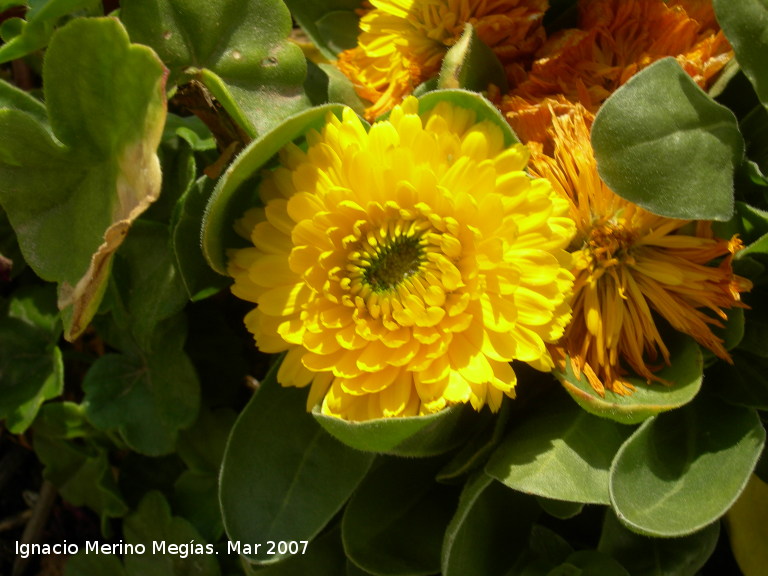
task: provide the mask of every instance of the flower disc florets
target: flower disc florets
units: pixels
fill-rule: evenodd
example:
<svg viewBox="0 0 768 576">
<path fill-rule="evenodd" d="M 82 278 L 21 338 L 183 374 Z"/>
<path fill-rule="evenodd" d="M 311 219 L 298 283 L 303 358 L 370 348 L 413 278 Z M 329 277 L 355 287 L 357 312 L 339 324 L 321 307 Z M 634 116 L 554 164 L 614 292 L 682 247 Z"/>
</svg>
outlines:
<svg viewBox="0 0 768 576">
<path fill-rule="evenodd" d="M 431 413 L 457 403 L 470 402 L 477 410 L 487 403 L 496 410 L 504 393 L 513 397 L 516 378 L 509 362 L 518 359 L 546 371 L 554 365 L 545 345 L 559 339 L 570 316 L 569 302 L 572 280 L 566 248 L 574 232 L 574 222 L 567 217 L 568 202 L 556 196 L 548 181 L 526 175 L 527 150 L 521 145 L 505 148 L 501 129 L 489 121 L 477 121 L 475 112 L 442 102 L 420 118 L 417 101 L 411 98 L 367 132 L 358 117 L 347 108 L 341 120 L 330 114 L 323 131 L 308 134 L 306 152 L 291 144 L 282 149 L 280 166 L 265 176 L 260 189 L 265 208 L 249 211 L 237 227 L 255 246 L 231 252 L 229 270 L 235 281 L 233 293 L 258 305 L 245 319 L 263 352 L 288 352 L 277 377 L 283 385 L 312 385 L 308 408 L 322 401 L 322 412 L 354 420 Z"/>
</svg>

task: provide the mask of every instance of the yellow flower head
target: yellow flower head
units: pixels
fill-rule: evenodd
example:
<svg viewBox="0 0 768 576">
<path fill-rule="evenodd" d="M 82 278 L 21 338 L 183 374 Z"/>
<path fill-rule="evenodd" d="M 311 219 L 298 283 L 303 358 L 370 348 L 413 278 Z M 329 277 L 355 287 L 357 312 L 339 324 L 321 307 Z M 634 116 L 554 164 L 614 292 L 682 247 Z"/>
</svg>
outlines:
<svg viewBox="0 0 768 576">
<path fill-rule="evenodd" d="M 657 323 L 658 315 L 676 330 L 688 334 L 719 357 L 729 361 L 730 357 L 722 342 L 710 329 L 727 319 L 725 309 L 742 306 L 739 294 L 752 288 L 749 281 L 732 273 L 731 256 L 741 247 L 738 239 L 725 240 L 712 237 L 711 223 L 672 219 L 653 214 L 618 196 L 600 179 L 590 142 L 587 111 L 577 108 L 568 114 L 553 117 L 552 135 L 555 149 L 552 155 L 543 154 L 537 144 L 533 146 L 530 172 L 550 180 L 555 188 L 570 204 L 570 212 L 577 225 L 574 259 L 573 319 L 566 332 L 561 350 L 570 356 L 576 374 L 585 373 L 592 387 L 600 394 L 606 388 L 617 393 L 629 393 L 633 388 L 625 378 L 630 370 L 650 381 L 660 381 L 652 372 L 671 359 Z"/>
<path fill-rule="evenodd" d="M 511 76 L 519 76 L 522 69 L 520 63 L 542 45 L 545 33 L 540 23 L 548 6 L 548 0 L 371 0 L 373 8 L 361 18 L 358 46 L 339 55 L 338 66 L 353 82 L 359 95 L 374 104 L 365 112 L 369 121 L 389 110 L 420 84 L 438 73 L 446 51 L 461 37 L 466 22 L 472 24 L 481 40 L 494 51 Z"/>
<path fill-rule="evenodd" d="M 280 154 L 281 165 L 265 176 L 259 189 L 265 207 L 250 211 L 237 227 L 255 246 L 230 252 L 229 272 L 234 278 L 233 293 L 258 305 L 245 319 L 261 350 L 272 353 L 287 351 L 277 379 L 285 386 L 311 386 L 308 409 L 321 401 L 323 413 L 353 420 L 432 413 L 459 402 L 498 409 L 504 393 L 513 397 L 516 378 L 509 361 L 520 360 L 546 371 L 555 365 L 544 344 L 558 341 L 570 317 L 569 298 L 573 279 L 566 247 L 575 231 L 566 200 L 557 196 L 547 180 L 531 178 L 524 170 L 528 155 L 522 144 L 505 148 L 501 129 L 490 121 L 478 121 L 474 112 L 442 101 L 420 118 L 417 101 L 411 97 L 367 131 L 355 113 L 346 108 L 341 120 L 330 114 L 323 131 L 309 133 L 307 151 L 289 143 Z"/>
<path fill-rule="evenodd" d="M 565 30 L 549 38 L 539 52 L 527 79 L 509 94 L 500 106 L 507 115 L 513 128 L 525 143 L 528 126 L 525 118 L 538 103 L 545 109 L 551 105 L 548 99 L 561 95 L 574 103 L 579 103 L 594 114 L 607 98 L 637 72 L 663 57 L 672 56 L 700 87 L 705 89 L 733 56 L 732 49 L 716 22 L 710 0 L 580 0 L 580 28 Z"/>
</svg>

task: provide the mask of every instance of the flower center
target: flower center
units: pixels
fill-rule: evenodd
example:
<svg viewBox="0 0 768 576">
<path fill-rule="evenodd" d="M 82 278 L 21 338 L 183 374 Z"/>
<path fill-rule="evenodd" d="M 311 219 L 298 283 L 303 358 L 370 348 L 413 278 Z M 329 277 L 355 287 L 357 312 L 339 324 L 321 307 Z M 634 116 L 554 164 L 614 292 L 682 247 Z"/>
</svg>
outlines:
<svg viewBox="0 0 768 576">
<path fill-rule="evenodd" d="M 636 234 L 622 225 L 611 221 L 603 221 L 595 224 L 590 232 L 587 242 L 587 246 L 595 264 L 602 268 L 606 268 L 618 265 L 630 258 L 629 252 L 636 238 Z"/>
<path fill-rule="evenodd" d="M 419 236 L 401 236 L 395 238 L 385 245 L 375 248 L 372 257 L 364 270 L 363 277 L 364 281 L 369 284 L 374 291 L 379 292 L 390 290 L 398 286 L 402 281 L 416 273 L 422 264 L 423 251 Z"/>
</svg>

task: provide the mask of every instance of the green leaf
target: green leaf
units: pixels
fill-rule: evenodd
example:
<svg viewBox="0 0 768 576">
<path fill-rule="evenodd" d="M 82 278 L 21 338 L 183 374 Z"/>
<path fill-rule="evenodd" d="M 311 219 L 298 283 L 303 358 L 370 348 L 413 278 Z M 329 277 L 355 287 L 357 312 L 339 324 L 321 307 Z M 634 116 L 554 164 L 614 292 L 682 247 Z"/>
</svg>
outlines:
<svg viewBox="0 0 768 576">
<path fill-rule="evenodd" d="M 41 278 L 59 283 L 59 306 L 62 310 L 66 337 L 71 340 L 81 334 L 94 314 L 103 295 L 114 254 L 134 220 L 157 196 L 160 189 L 160 171 L 156 151 L 165 117 L 164 68 L 149 47 L 129 45 L 127 34 L 116 19 L 109 18 L 75 19 L 53 35 L 42 70 L 50 127 L 37 114 L 18 109 L 0 109 L 0 201 L 16 232 L 25 259 Z"/>
<path fill-rule="evenodd" d="M 408 460 L 389 457 L 381 457 L 360 485 L 347 506 L 342 522 L 342 537 L 347 555 L 355 564 L 367 571 L 380 576 L 411 576 L 436 574 L 440 571 L 443 535 L 455 509 L 458 495 L 455 488 L 435 483 L 434 478 L 442 462 L 431 459 Z"/>
<path fill-rule="evenodd" d="M 0 318 L 0 419 L 6 419 L 5 426 L 13 433 L 20 434 L 30 426 L 44 401 L 57 397 L 62 393 L 64 385 L 64 370 L 61 352 L 56 345 L 61 331 L 56 310 L 55 295 L 46 286 L 19 290 L 10 301 L 8 318 Z"/>
<path fill-rule="evenodd" d="M 164 497 L 159 492 L 153 491 L 146 495 L 135 512 L 126 517 L 124 524 L 124 531 L 126 542 L 133 545 L 144 544 L 146 552 L 142 554 L 126 554 L 124 561 L 128 576 L 185 576 L 194 574 L 196 576 L 218 576 L 220 572 L 215 550 L 211 544 L 207 544 L 193 526 L 183 518 L 172 516 L 170 508 Z"/>
<path fill-rule="evenodd" d="M 347 560 L 343 548 L 341 541 L 340 527 L 336 525 L 308 545 L 305 553 L 298 554 L 276 564 L 266 567 L 256 573 L 261 576 L 338 576 L 344 573 Z"/>
<path fill-rule="evenodd" d="M 178 454 L 188 467 L 176 481 L 173 502 L 175 509 L 195 526 L 198 531 L 209 541 L 218 541 L 224 530 L 218 496 L 218 476 L 228 436 L 236 418 L 235 412 L 229 409 L 221 409 L 215 412 L 203 409 L 194 425 L 180 434 L 177 449 Z"/>
<path fill-rule="evenodd" d="M 175 114 L 168 114 L 164 129 L 163 137 L 163 141 L 168 141 L 175 137 L 180 138 L 186 142 L 194 152 L 203 152 L 215 150 L 216 146 L 215 140 L 209 129 L 197 116 L 182 117 Z"/>
<path fill-rule="evenodd" d="M 744 488 L 754 468 L 765 440 L 765 432 L 754 410 L 728 405 L 716 400 L 700 396 L 696 401 L 678 410 L 659 415 L 645 422 L 620 449 L 611 468 L 610 480 L 611 504 L 620 520 L 633 531 L 654 536 L 682 536 L 694 533 L 715 521 L 726 512 Z"/>
<path fill-rule="evenodd" d="M 404 418 L 383 418 L 359 422 L 352 422 L 331 416 L 323 415 L 317 406 L 312 413 L 322 427 L 333 436 L 349 446 L 358 450 L 414 457 L 431 456 L 446 452 L 462 443 L 476 425 L 482 421 L 483 417 L 470 408 L 462 405 L 450 408 L 434 414 Z M 487 411 L 482 414 L 489 416 Z"/>
<path fill-rule="evenodd" d="M 97 0 L 46 0 L 42 2 L 32 2 L 25 20 L 14 18 L 4 21 L 0 30 L 5 43 L 0 46 L 0 63 L 7 62 L 22 58 L 27 55 L 46 46 L 59 20 L 71 13 L 86 11 L 92 15 L 100 13 L 101 5 Z M 20 5 L 24 2 L 12 2 L 11 5 Z"/>
<path fill-rule="evenodd" d="M 614 559 L 599 552 L 588 550 L 576 551 L 568 557 L 562 565 L 549 571 L 547 576 L 630 576 L 628 571 Z"/>
<path fill-rule="evenodd" d="M 194 76 L 201 81 L 219 101 L 232 118 L 252 137 L 266 132 L 285 118 L 307 107 L 308 103 L 302 89 L 306 69 L 305 60 L 300 48 L 287 40 L 291 30 L 291 17 L 285 5 L 279 0 L 263 0 L 257 3 L 246 0 L 134 0 L 121 7 L 121 17 L 133 41 L 151 46 L 171 70 L 171 83 L 183 83 Z"/>
<path fill-rule="evenodd" d="M 768 51 L 768 2 L 764 0 L 741 0 L 737 2 L 731 2 L 727 0 L 713 0 L 713 5 L 718 22 L 733 48 L 739 65 L 751 82 L 758 96 L 763 104 L 768 108 L 768 74 L 766 70 L 764 56 Z"/>
<path fill-rule="evenodd" d="M 226 450 L 220 478 L 220 500 L 227 534 L 233 542 L 254 543 L 312 540 L 338 512 L 367 471 L 372 460 L 372 455 L 351 450 L 327 434 L 306 411 L 306 391 L 294 388 L 282 388 L 275 380 L 277 368 L 273 368 L 234 425 Z M 240 550 L 248 559 L 257 563 L 273 563 L 288 555 L 282 554 L 266 555 L 263 549 L 258 552 Z"/>
<path fill-rule="evenodd" d="M 212 193 L 215 181 L 203 176 L 187 190 L 179 201 L 173 215 L 172 226 L 172 247 L 176 265 L 189 297 L 193 301 L 203 299 L 219 291 L 229 283 L 228 279 L 217 274 L 208 266 L 203 255 L 200 243 L 200 231 L 206 206 Z"/>
<path fill-rule="evenodd" d="M 358 31 L 358 17 L 355 11 L 363 6 L 362 0 L 284 0 L 291 14 L 307 35 L 328 60 L 335 60 L 340 50 L 355 47 Z"/>
<path fill-rule="evenodd" d="M 318 64 L 308 61 L 308 73 L 305 88 L 309 97 L 314 105 L 319 105 L 327 103 L 339 103 L 350 107 L 360 116 L 364 115 L 365 105 L 362 99 L 357 95 L 352 81 L 339 70 L 335 65 L 322 63 Z"/>
<path fill-rule="evenodd" d="M 480 574 L 490 576 L 505 574 L 516 558 L 526 547 L 529 534 L 539 511 L 533 498 L 511 490 L 480 472 L 467 482 L 462 492 L 457 510 L 446 530 L 442 551 L 442 576 L 462 576 L 470 574 Z"/>
<path fill-rule="evenodd" d="M 552 394 L 518 426 L 511 429 L 507 437 L 496 450 L 486 466 L 486 472 L 509 487 L 521 491 L 553 499 L 577 502 L 605 504 L 609 502 L 608 484 L 610 466 L 614 456 L 624 441 L 632 433 L 632 428 L 587 413 L 566 396 Z"/>
<path fill-rule="evenodd" d="M 168 226 L 160 223 L 139 220 L 134 225 L 130 235 L 120 248 L 114 262 L 113 277 L 119 296 L 113 299 L 112 311 L 119 329 L 131 333 L 139 349 L 150 352 L 157 327 L 160 323 L 179 313 L 188 301 L 188 294 L 179 273 L 174 264 L 174 258 L 171 250 Z"/>
<path fill-rule="evenodd" d="M 733 365 L 720 361 L 707 370 L 707 381 L 711 383 L 712 393 L 727 403 L 764 410 L 768 410 L 768 358 L 754 355 L 745 351 L 737 350 L 732 354 Z"/>
<path fill-rule="evenodd" d="M 69 439 L 85 437 L 90 435 L 93 429 L 87 419 L 82 405 L 66 401 L 46 404 L 42 406 L 34 423 L 34 433 L 63 439 Z"/>
<path fill-rule="evenodd" d="M 86 553 L 83 547 L 78 554 L 68 557 L 64 570 L 64 576 L 127 576 L 124 568 L 119 556 L 110 554 L 102 554 Z"/>
<path fill-rule="evenodd" d="M 320 130 L 325 123 L 329 112 L 341 117 L 342 106 L 332 104 L 306 110 L 288 119 L 267 134 L 249 144 L 230 166 L 218 182 L 210 199 L 203 219 L 202 238 L 203 253 L 211 267 L 220 274 L 226 275 L 226 249 L 241 246 L 245 242 L 234 233 L 234 223 L 250 208 L 260 204 L 256 191 L 256 183 L 251 179 L 258 176 L 258 171 L 286 144 L 301 137 L 312 129 Z"/>
<path fill-rule="evenodd" d="M 739 498 L 725 517 L 732 550 L 742 572 L 747 576 L 757 576 L 763 572 L 768 561 L 768 549 L 765 545 L 765 518 L 768 513 L 768 485 L 759 478 L 753 475 Z"/>
<path fill-rule="evenodd" d="M 488 90 L 489 85 L 494 84 L 505 94 L 508 90 L 508 84 L 504 68 L 494 53 L 477 35 L 472 25 L 467 21 L 461 37 L 448 51 L 443 60 L 437 87 L 441 89 L 462 88 L 479 92 Z"/>
<path fill-rule="evenodd" d="M 703 359 L 700 347 L 693 339 L 686 337 L 675 339 L 674 344 L 670 344 L 671 364 L 659 372 L 657 376 L 673 384 L 669 385 L 654 383 L 649 384 L 642 378 L 629 378 L 636 390 L 630 395 L 618 395 L 607 389 L 602 397 L 592 388 L 585 376 L 576 379 L 569 359 L 565 372 L 556 373 L 563 386 L 577 403 L 588 412 L 626 424 L 638 423 L 658 413 L 674 409 L 686 404 L 692 400 L 700 390 L 703 377 Z"/>
<path fill-rule="evenodd" d="M 474 433 L 470 435 L 462 447 L 454 453 L 450 461 L 441 470 L 437 476 L 438 481 L 449 483 L 483 466 L 504 435 L 510 416 L 512 399 L 505 397 L 498 413 L 487 419 L 485 423 L 476 427 Z"/>
<path fill-rule="evenodd" d="M 47 113 L 45 105 L 28 93 L 7 82 L 0 80 L 0 109 L 5 108 L 15 109 L 25 112 L 30 115 L 43 122 L 47 122 Z"/>
<path fill-rule="evenodd" d="M 673 218 L 690 219 L 728 220 L 733 214 L 733 175 L 743 156 L 744 145 L 734 114 L 707 96 L 672 58 L 665 58 L 645 68 L 614 93 L 600 108 L 592 129 L 592 141 L 600 175 L 614 192 L 654 213 Z"/>
<path fill-rule="evenodd" d="M 613 557 L 629 570 L 633 576 L 655 576 L 663 574 L 673 574 L 677 576 L 695 576 L 705 564 L 714 551 L 720 532 L 720 522 L 715 522 L 696 532 L 687 536 L 676 538 L 651 538 L 639 535 L 625 528 L 612 512 L 608 510 L 603 525 L 598 550 Z"/>
<path fill-rule="evenodd" d="M 86 413 L 94 426 L 105 431 L 117 430 L 129 446 L 140 453 L 155 456 L 171 452 L 174 448 L 179 430 L 188 426 L 195 420 L 199 405 L 199 382 L 191 362 L 182 349 L 186 335 L 186 323 L 177 317 L 169 320 L 156 332 L 151 343 L 151 351 L 133 350 L 123 354 L 110 353 L 100 357 L 90 368 L 83 381 Z"/>
<path fill-rule="evenodd" d="M 556 500 L 539 496 L 536 499 L 541 508 L 549 515 L 561 519 L 569 519 L 574 517 L 581 513 L 584 507 L 584 504 L 579 502 L 572 502 L 560 500 Z"/>
<path fill-rule="evenodd" d="M 63 498 L 73 506 L 88 506 L 102 517 L 102 527 L 106 526 L 108 518 L 124 516 L 128 511 L 128 507 L 124 501 L 115 481 L 107 450 L 103 448 L 86 447 L 52 436 L 37 434 L 34 440 L 35 452 L 45 467 L 43 475 L 58 488 Z"/>
</svg>

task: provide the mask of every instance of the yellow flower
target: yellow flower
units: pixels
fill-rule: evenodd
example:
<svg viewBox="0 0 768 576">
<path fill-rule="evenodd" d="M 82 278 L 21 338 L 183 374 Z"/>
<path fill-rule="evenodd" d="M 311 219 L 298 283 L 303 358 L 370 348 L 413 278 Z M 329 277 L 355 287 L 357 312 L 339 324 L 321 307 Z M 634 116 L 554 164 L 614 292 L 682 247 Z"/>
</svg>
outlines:
<svg viewBox="0 0 768 576">
<path fill-rule="evenodd" d="M 411 96 L 384 121 L 374 124 L 368 132 L 354 112 L 346 108 L 341 120 L 330 114 L 322 131 L 308 134 L 306 152 L 289 143 L 280 154 L 281 166 L 265 175 L 259 190 L 265 207 L 250 211 L 236 226 L 255 246 L 230 252 L 229 271 L 235 281 L 232 292 L 258 305 L 245 319 L 261 351 L 287 352 L 277 378 L 284 386 L 311 386 L 307 409 L 322 401 L 322 412 L 351 420 L 433 413 L 451 405 L 470 402 L 478 411 L 485 403 L 497 410 L 504 394 L 513 397 L 516 378 L 509 361 L 520 360 L 546 371 L 555 365 L 545 345 L 559 339 L 570 316 L 569 300 L 572 281 L 569 255 L 564 251 L 574 232 L 574 222 L 565 215 L 569 203 L 556 195 L 547 180 L 531 178 L 524 170 L 528 155 L 522 144 L 505 148 L 501 129 L 490 121 L 478 121 L 473 111 L 442 102 L 420 118 L 417 101 Z"/>
<path fill-rule="evenodd" d="M 583 372 L 594 389 L 602 394 L 605 388 L 621 394 L 629 393 L 633 388 L 626 378 L 630 371 L 650 381 L 661 381 L 653 372 L 671 359 L 656 321 L 660 316 L 674 329 L 689 335 L 720 358 L 731 361 L 722 341 L 710 329 L 727 319 L 725 309 L 742 306 L 739 294 L 752 288 L 749 281 L 732 273 L 731 256 L 741 247 L 738 239 L 725 240 L 712 237 L 711 223 L 672 219 L 653 214 L 618 196 L 600 179 L 590 142 L 587 120 L 591 117 L 586 110 L 575 109 L 568 114 L 553 117 L 552 136 L 555 148 L 552 155 L 542 154 L 540 145 L 532 145 L 531 173 L 550 180 L 557 191 L 570 202 L 570 212 L 578 228 L 575 236 L 573 319 L 566 331 L 560 352 L 569 354 L 576 375 Z"/>
<path fill-rule="evenodd" d="M 522 71 L 521 62 L 541 46 L 544 40 L 544 31 L 540 24 L 548 5 L 548 0 L 371 0 L 373 8 L 362 17 L 360 24 L 361 33 L 356 48 L 343 52 L 339 57 L 338 66 L 353 82 L 359 95 L 373 103 L 366 111 L 366 117 L 371 120 L 389 110 L 420 84 L 438 73 L 445 53 L 462 35 L 465 23 L 471 23 L 479 36 L 497 55 L 511 77 L 520 76 Z"/>
<path fill-rule="evenodd" d="M 550 98 L 562 96 L 572 103 L 579 103 L 594 114 L 607 98 L 637 72 L 663 57 L 673 56 L 698 85 L 705 89 L 733 56 L 732 49 L 716 22 L 710 0 L 580 0 L 580 28 L 565 30 L 550 37 L 538 53 L 528 77 L 507 96 L 500 106 L 509 119 L 513 128 L 524 142 L 536 138 L 536 133 L 528 139 L 526 131 L 530 126 L 525 117 L 538 105 L 545 109 L 550 108 Z"/>
</svg>

